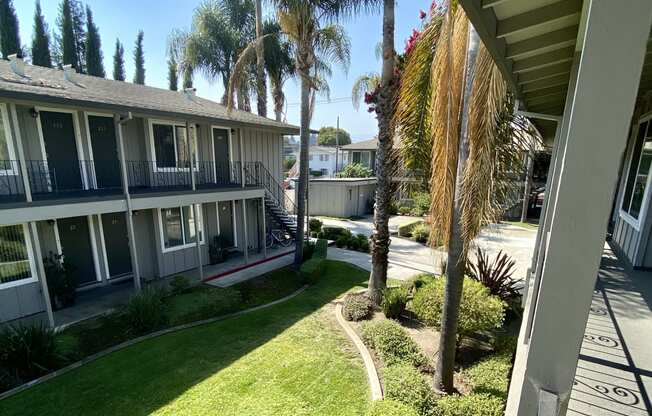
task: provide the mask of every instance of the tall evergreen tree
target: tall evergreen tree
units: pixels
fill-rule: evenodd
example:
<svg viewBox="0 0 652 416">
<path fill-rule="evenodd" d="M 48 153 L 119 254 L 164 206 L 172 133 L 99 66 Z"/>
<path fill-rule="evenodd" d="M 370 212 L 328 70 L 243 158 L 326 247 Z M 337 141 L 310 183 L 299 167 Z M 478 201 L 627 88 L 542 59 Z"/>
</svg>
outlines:
<svg viewBox="0 0 652 416">
<path fill-rule="evenodd" d="M 31 50 L 32 58 L 32 64 L 47 67 L 52 67 L 52 58 L 50 50 L 50 39 L 47 24 L 42 13 L 40 2 L 41 1 L 37 0 L 36 3 L 34 18 L 33 35 Z"/>
<path fill-rule="evenodd" d="M 186 66 L 183 71 L 183 88 L 185 89 L 189 88 L 193 88 L 193 71 L 191 67 L 190 66 Z"/>
<path fill-rule="evenodd" d="M 19 28 L 18 21 L 13 4 L 12 0 L 0 0 L 0 48 L 3 58 L 7 59 L 8 56 L 16 53 L 20 56 L 22 56 L 22 52 L 20 44 Z"/>
<path fill-rule="evenodd" d="M 119 39 L 116 39 L 115 52 L 113 58 L 113 79 L 119 81 L 125 81 L 126 78 L 124 60 L 124 48 Z"/>
<path fill-rule="evenodd" d="M 143 45 L 144 33 L 141 29 L 138 33 L 133 54 L 135 67 L 135 73 L 133 81 L 134 83 L 144 85 L 145 83 L 144 53 Z"/>
<path fill-rule="evenodd" d="M 173 91 L 178 91 L 178 66 L 174 57 L 170 57 L 168 61 L 168 73 L 169 89 Z"/>
<path fill-rule="evenodd" d="M 86 9 L 87 26 L 86 31 L 85 60 L 86 60 L 86 72 L 90 75 L 101 77 L 105 77 L 106 75 L 103 64 L 103 55 L 101 49 L 101 43 L 99 31 L 93 20 L 92 12 L 89 6 L 87 4 Z"/>
<path fill-rule="evenodd" d="M 59 58 L 58 65 L 60 66 L 69 64 L 74 66 L 77 71 L 81 73 L 86 72 L 85 58 L 86 38 L 85 26 L 86 22 L 84 10 L 79 0 L 62 0 L 59 9 L 59 15 L 57 19 L 57 26 L 59 30 L 59 34 L 54 37 L 56 48 L 60 53 L 56 56 Z"/>
</svg>

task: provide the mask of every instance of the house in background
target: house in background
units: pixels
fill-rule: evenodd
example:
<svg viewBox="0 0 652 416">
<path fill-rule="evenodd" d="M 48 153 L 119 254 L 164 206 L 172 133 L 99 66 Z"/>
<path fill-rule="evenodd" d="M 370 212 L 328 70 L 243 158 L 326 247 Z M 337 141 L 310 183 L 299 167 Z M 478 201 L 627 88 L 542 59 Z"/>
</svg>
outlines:
<svg viewBox="0 0 652 416">
<path fill-rule="evenodd" d="M 60 323 L 53 309 L 59 300 L 50 297 L 52 281 L 47 280 L 43 258 L 61 256 L 72 266 L 77 291 L 101 297 L 106 287 L 132 282 L 135 288 L 182 272 L 204 279 L 212 276 L 208 249 L 216 236 L 244 265 L 251 255 L 265 255 L 265 225 L 275 223 L 293 233 L 294 220 L 284 214 L 284 193 L 282 187 L 283 135 L 296 134 L 299 128 L 241 111 L 228 112 L 224 106 L 196 96 L 192 90 L 177 92 L 78 74 L 71 68 L 59 70 L 27 65 L 13 55 L 10 62 L 0 61 L 0 244 L 0 323 L 31 317 L 43 317 L 52 325 Z"/>
<path fill-rule="evenodd" d="M 361 164 L 375 172 L 376 151 L 378 147 L 378 138 L 370 139 L 369 140 L 361 141 L 342 146 L 341 145 L 341 150 L 343 157 L 343 164 L 344 166 L 355 163 Z"/>
<path fill-rule="evenodd" d="M 318 174 L 321 176 L 334 176 L 338 170 L 336 164 L 337 162 L 342 167 L 342 162 L 341 157 L 338 161 L 337 149 L 335 147 L 321 146 L 311 146 L 309 150 L 309 167 L 311 174 Z"/>
</svg>

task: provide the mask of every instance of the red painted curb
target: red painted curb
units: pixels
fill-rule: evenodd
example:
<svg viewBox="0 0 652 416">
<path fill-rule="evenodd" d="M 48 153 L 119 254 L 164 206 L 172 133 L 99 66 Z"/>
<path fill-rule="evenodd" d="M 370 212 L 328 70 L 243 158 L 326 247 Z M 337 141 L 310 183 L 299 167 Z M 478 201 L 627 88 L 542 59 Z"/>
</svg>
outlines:
<svg viewBox="0 0 652 416">
<path fill-rule="evenodd" d="M 229 270 L 206 278 L 201 282 L 205 282 L 211 281 L 223 277 L 254 266 L 268 262 L 295 252 L 294 250 L 264 259 Z"/>
</svg>

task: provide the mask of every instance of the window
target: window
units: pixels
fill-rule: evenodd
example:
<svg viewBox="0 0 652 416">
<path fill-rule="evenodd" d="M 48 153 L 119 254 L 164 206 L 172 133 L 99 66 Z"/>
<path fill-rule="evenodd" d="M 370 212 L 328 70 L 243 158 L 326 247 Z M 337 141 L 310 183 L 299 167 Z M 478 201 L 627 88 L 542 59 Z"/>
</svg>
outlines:
<svg viewBox="0 0 652 416">
<path fill-rule="evenodd" d="M 30 244 L 26 225 L 22 225 L 0 226 L 0 288 L 30 282 L 36 280 L 32 272 L 33 268 L 33 264 Z"/>
<path fill-rule="evenodd" d="M 322 156 L 324 156 L 324 161 L 329 161 L 329 155 L 327 154 Z"/>
<path fill-rule="evenodd" d="M 313 155 L 309 155 L 309 161 L 312 161 L 313 159 Z"/>
<path fill-rule="evenodd" d="M 194 212 L 191 205 L 190 206 L 176 207 L 160 209 L 160 216 L 163 250 L 168 251 L 188 247 L 195 244 L 196 240 Z M 202 214 L 201 213 L 201 205 L 197 205 L 198 216 L 197 223 L 199 231 L 199 240 L 202 245 L 204 243 Z"/>
<path fill-rule="evenodd" d="M 649 121 L 645 121 L 639 125 L 635 144 L 633 150 L 626 183 L 622 204 L 622 210 L 638 221 L 641 212 L 648 182 L 648 175 L 652 160 L 652 132 L 649 128 Z"/>
<path fill-rule="evenodd" d="M 9 119 L 6 105 L 0 102 L 0 175 L 16 175 L 17 171 L 15 157 L 11 140 L 11 135 L 9 125 Z"/>
<path fill-rule="evenodd" d="M 353 151 L 355 152 L 352 152 L 352 163 L 360 163 L 361 161 L 361 152 L 357 151 Z"/>
<path fill-rule="evenodd" d="M 197 163 L 196 134 L 193 134 L 197 128 L 191 129 L 190 142 L 185 126 L 162 122 L 151 122 L 151 129 L 152 143 L 156 169 L 188 169 L 190 166 L 190 152 L 189 148 L 195 148 L 194 158 Z"/>
</svg>

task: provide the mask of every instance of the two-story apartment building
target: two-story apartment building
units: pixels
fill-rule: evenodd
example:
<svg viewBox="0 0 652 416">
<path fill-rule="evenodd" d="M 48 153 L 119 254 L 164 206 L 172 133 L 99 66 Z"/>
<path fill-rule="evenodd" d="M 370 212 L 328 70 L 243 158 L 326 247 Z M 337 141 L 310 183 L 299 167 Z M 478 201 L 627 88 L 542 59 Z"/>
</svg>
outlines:
<svg viewBox="0 0 652 416">
<path fill-rule="evenodd" d="M 376 151 L 378 147 L 378 139 L 376 138 L 361 141 L 342 146 L 341 149 L 343 156 L 343 164 L 345 165 L 355 163 L 361 164 L 375 172 Z"/>
<path fill-rule="evenodd" d="M 13 56 L 10 62 L 0 60 L 0 323 L 42 313 L 53 324 L 53 301 L 50 297 L 43 259 L 61 256 L 73 267 L 75 285 L 81 290 L 130 279 L 138 289 L 143 283 L 193 269 L 200 269 L 209 263 L 209 245 L 217 235 L 245 260 L 251 251 L 264 250 L 265 225 L 276 221 L 292 232 L 292 220 L 279 209 L 284 194 L 280 185 L 282 179 L 283 135 L 297 133 L 299 128 L 241 111 L 228 112 L 223 105 L 195 96 L 194 91 L 177 92 L 78 74 L 72 69 L 59 70 L 27 65 Z"/>
</svg>

